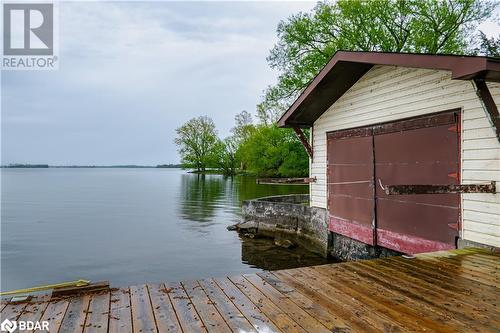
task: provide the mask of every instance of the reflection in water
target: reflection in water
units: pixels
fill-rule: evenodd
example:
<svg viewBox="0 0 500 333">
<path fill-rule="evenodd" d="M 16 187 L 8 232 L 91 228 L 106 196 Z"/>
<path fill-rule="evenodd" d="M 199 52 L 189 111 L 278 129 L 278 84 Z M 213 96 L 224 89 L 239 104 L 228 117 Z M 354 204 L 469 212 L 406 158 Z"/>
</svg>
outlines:
<svg viewBox="0 0 500 333">
<path fill-rule="evenodd" d="M 225 222 L 229 225 L 240 221 L 241 203 L 246 200 L 267 196 L 309 192 L 307 186 L 287 185 L 265 185 L 257 184 L 255 178 L 246 176 L 226 177 L 219 175 L 203 175 L 186 173 L 182 174 L 181 189 L 181 200 L 180 214 L 184 220 L 179 221 L 189 230 L 204 233 L 207 227 L 218 223 Z M 287 249 L 276 246 L 271 239 L 253 239 L 240 237 L 242 244 L 242 262 L 256 268 L 271 270 L 290 268 L 327 263 L 327 260 L 301 248 Z"/>
<path fill-rule="evenodd" d="M 215 214 L 215 209 L 219 206 L 220 200 L 223 194 L 223 186 L 224 181 L 220 176 L 214 175 L 188 174 L 182 174 L 181 177 L 181 208 L 180 216 L 183 218 L 194 221 L 207 223 L 211 222 Z"/>
<path fill-rule="evenodd" d="M 306 250 L 300 248 L 286 249 L 275 246 L 273 240 L 264 238 L 253 239 L 241 237 L 242 245 L 242 261 L 252 267 L 268 270 L 276 270 L 324 264 L 336 261 L 322 258 Z"/>
</svg>

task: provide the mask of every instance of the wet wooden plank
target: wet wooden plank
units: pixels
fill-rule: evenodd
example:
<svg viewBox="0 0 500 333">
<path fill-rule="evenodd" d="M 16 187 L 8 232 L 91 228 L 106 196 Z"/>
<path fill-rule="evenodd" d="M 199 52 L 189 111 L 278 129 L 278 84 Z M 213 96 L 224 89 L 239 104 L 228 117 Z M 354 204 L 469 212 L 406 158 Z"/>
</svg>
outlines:
<svg viewBox="0 0 500 333">
<path fill-rule="evenodd" d="M 260 277 L 255 274 L 245 274 L 244 277 L 247 280 L 273 303 L 285 312 L 296 322 L 307 331 L 312 332 L 327 333 L 331 331 L 320 322 L 292 301 L 290 300 L 288 296 L 283 294 L 269 284 Z"/>
<path fill-rule="evenodd" d="M 331 331 L 342 332 L 352 331 L 353 329 L 347 321 L 338 316 L 331 313 L 317 301 L 312 298 L 309 298 L 281 280 L 276 276 L 270 272 L 263 272 L 256 274 L 259 276 L 265 281 L 283 294 L 288 296 L 291 300 L 305 311 L 307 312 Z"/>
<path fill-rule="evenodd" d="M 486 262 L 489 262 L 493 264 L 498 263 L 498 261 L 500 258 L 500 253 L 487 252 L 485 253 L 480 253 L 473 255 L 476 257 L 481 260 L 481 259 Z"/>
<path fill-rule="evenodd" d="M 14 321 L 18 319 L 21 315 L 25 309 L 25 308 L 29 306 L 28 302 L 17 303 L 13 302 L 15 303 L 8 302 L 3 308 L 0 314 L 0 322 L 4 322 L 5 320 Z"/>
<path fill-rule="evenodd" d="M 131 286 L 130 289 L 131 304 L 132 322 L 133 328 L 135 332 L 146 333 L 157 332 L 157 330 L 155 322 L 148 290 L 146 285 L 140 285 L 138 286 Z"/>
<path fill-rule="evenodd" d="M 420 279 L 434 283 L 457 293 L 473 297 L 476 296 L 485 296 L 490 299 L 490 301 L 495 302 L 496 300 L 487 295 L 494 295 L 498 290 L 492 286 L 476 283 L 472 280 L 460 276 L 458 272 L 454 272 L 439 270 L 437 266 L 433 268 L 427 267 L 423 267 L 418 263 L 411 260 L 394 260 L 394 258 L 382 260 L 377 260 L 377 264 L 386 267 L 392 267 L 402 272 L 402 274 L 415 276 Z"/>
<path fill-rule="evenodd" d="M 106 292 L 102 293 L 93 294 L 89 305 L 87 317 L 84 328 L 84 333 L 106 333 L 108 330 L 108 321 L 110 310 L 110 292 Z"/>
<path fill-rule="evenodd" d="M 240 332 L 257 333 L 256 329 L 251 324 L 232 302 L 229 298 L 212 279 L 204 279 L 198 281 L 200 285 L 204 290 L 211 302 L 212 302 L 233 332 Z"/>
<path fill-rule="evenodd" d="M 59 333 L 72 333 L 83 332 L 86 319 L 90 302 L 91 296 L 86 295 L 81 297 L 77 297 L 70 300 L 66 313 L 62 321 Z"/>
<path fill-rule="evenodd" d="M 492 254 L 491 252 L 487 252 L 490 254 L 483 254 L 482 252 L 474 253 L 456 253 L 452 252 L 444 253 L 433 252 L 431 253 L 425 253 L 417 255 L 417 258 L 425 259 L 428 258 L 434 258 L 439 259 L 443 258 L 452 259 L 459 261 L 466 260 L 471 261 L 486 267 L 493 268 L 498 268 L 499 266 L 500 256 L 497 254 Z"/>
<path fill-rule="evenodd" d="M 476 281 L 488 285 L 496 287 L 499 287 L 498 277 L 494 276 L 498 274 L 498 270 L 493 268 L 490 269 L 479 265 L 475 265 L 466 260 L 472 260 L 471 256 L 460 260 L 452 258 L 438 258 L 428 257 L 430 258 L 423 257 L 423 259 L 419 258 L 415 259 L 415 263 L 422 267 L 434 270 L 437 268 L 440 271 L 450 272 L 473 281 Z"/>
<path fill-rule="evenodd" d="M 295 269 L 272 272 L 277 276 L 297 289 L 306 294 L 326 308 L 334 315 L 346 320 L 354 329 L 354 331 L 367 332 L 377 332 L 392 331 L 397 332 L 406 331 L 401 326 L 393 322 L 384 316 L 374 313 L 370 308 L 349 295 L 343 294 L 327 285 L 313 279 L 307 275 Z"/>
<path fill-rule="evenodd" d="M 17 319 L 19 321 L 30 321 L 34 322 L 39 321 L 48 305 L 48 301 L 50 300 L 50 295 L 45 294 L 41 295 L 35 296 L 29 301 L 27 306 L 24 309 L 22 313 Z"/>
<path fill-rule="evenodd" d="M 431 263 L 438 260 L 443 263 L 453 268 L 457 267 L 462 267 L 470 270 L 472 274 L 476 274 L 482 277 L 489 278 L 489 277 L 498 276 L 500 273 L 500 259 L 498 265 L 486 265 L 482 262 L 478 261 L 474 256 L 469 256 L 465 257 L 459 257 L 461 258 L 453 257 L 436 258 L 432 257 L 419 257 L 419 259 L 425 259 L 425 261 Z"/>
<path fill-rule="evenodd" d="M 178 319 L 172 304 L 169 296 L 170 290 L 166 288 L 164 284 L 155 284 L 153 285 L 148 285 L 148 289 L 149 291 L 154 314 L 159 332 L 182 332 Z"/>
<path fill-rule="evenodd" d="M 277 306 L 242 276 L 233 276 L 228 279 L 259 308 L 268 318 L 272 320 L 275 325 L 280 328 L 281 331 L 286 332 L 302 332 L 300 333 L 308 332 L 288 315 L 284 310 Z"/>
<path fill-rule="evenodd" d="M 261 310 L 257 305 L 256 305 L 231 282 L 227 278 L 213 279 L 217 285 L 225 294 L 252 325 L 258 332 L 282 332 Z"/>
<path fill-rule="evenodd" d="M 368 296 L 376 299 L 378 304 L 382 304 L 394 309 L 404 316 L 418 318 L 423 318 L 422 328 L 426 327 L 434 331 L 438 331 L 443 332 L 451 328 L 455 332 L 467 333 L 477 327 L 478 322 L 467 320 L 460 314 L 456 314 L 438 307 L 411 297 L 408 297 L 406 293 L 393 290 L 383 284 L 379 284 L 377 280 L 357 272 L 353 272 L 345 268 L 349 265 L 339 265 L 335 267 L 312 267 L 337 283 L 345 284 Z M 483 331 L 493 332 L 486 327 L 482 327 Z"/>
<path fill-rule="evenodd" d="M 410 330 L 421 330 L 425 328 L 433 331 L 453 333 L 456 330 L 438 321 L 427 318 L 432 314 L 424 315 L 418 311 L 409 306 L 405 305 L 402 299 L 392 299 L 383 294 L 376 291 L 373 285 L 369 286 L 365 286 L 356 279 L 351 278 L 335 268 L 329 267 L 324 269 L 330 270 L 328 275 L 324 275 L 316 268 L 306 268 L 300 269 L 310 274 L 310 276 L 322 281 L 333 288 L 338 291 L 356 298 L 375 312 L 386 316 L 392 321 L 400 324 L 401 326 Z"/>
<path fill-rule="evenodd" d="M 10 298 L 2 298 L 0 301 L 0 314 L 9 303 L 10 302 Z"/>
<path fill-rule="evenodd" d="M 131 309 L 130 292 L 129 288 L 124 288 L 120 289 L 111 291 L 110 304 L 110 311 L 109 324 L 108 333 L 132 333 L 132 316 Z"/>
<path fill-rule="evenodd" d="M 186 332 L 207 332 L 204 324 L 200 318 L 196 310 L 181 284 L 179 283 L 166 283 L 164 286 L 170 290 L 169 295 L 183 331 Z"/>
<path fill-rule="evenodd" d="M 407 268 L 388 265 L 384 265 L 379 262 L 373 262 L 369 260 L 361 261 L 358 264 L 369 267 L 377 271 L 399 279 L 416 286 L 436 292 L 458 300 L 471 306 L 476 308 L 480 311 L 486 311 L 492 306 L 497 306 L 493 303 L 497 302 L 497 298 L 487 294 L 475 293 L 472 289 L 464 288 L 457 291 L 452 284 L 447 284 L 442 281 L 430 278 L 425 275 Z"/>
<path fill-rule="evenodd" d="M 213 303 L 208 297 L 203 289 L 197 281 L 184 281 L 181 283 L 189 298 L 190 296 L 191 301 L 196 309 L 208 332 L 212 332 L 231 333 L 231 330 L 222 317 Z"/>
<path fill-rule="evenodd" d="M 438 289 L 433 285 L 418 280 L 412 277 L 405 278 L 397 275 L 396 272 L 378 269 L 367 264 L 366 261 L 362 261 L 343 266 L 346 269 L 348 269 L 357 274 L 368 277 L 375 282 L 386 287 L 399 292 L 411 298 L 441 309 L 472 323 L 476 322 L 489 327 L 500 327 L 500 322 L 495 321 L 494 316 L 491 316 L 491 312 L 482 304 L 475 303 L 472 305 L 462 298 L 457 299 L 455 294 L 443 289 Z"/>
<path fill-rule="evenodd" d="M 56 300 L 50 302 L 47 307 L 39 321 L 49 321 L 49 332 L 58 332 L 67 309 L 69 305 L 69 301 L 65 300 Z M 45 331 L 37 330 L 35 333 L 47 332 Z"/>
</svg>

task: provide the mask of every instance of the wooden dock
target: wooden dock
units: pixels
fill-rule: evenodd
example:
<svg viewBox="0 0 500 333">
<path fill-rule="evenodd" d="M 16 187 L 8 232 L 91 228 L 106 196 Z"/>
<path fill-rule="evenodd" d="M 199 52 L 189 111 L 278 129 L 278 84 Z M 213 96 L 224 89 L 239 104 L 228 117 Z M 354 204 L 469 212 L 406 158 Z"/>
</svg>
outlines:
<svg viewBox="0 0 500 333">
<path fill-rule="evenodd" d="M 149 284 L 60 299 L 52 299 L 48 296 L 39 296 L 26 303 L 11 303 L 3 301 L 0 320 L 49 320 L 51 332 L 252 332 L 496 332 L 500 331 L 499 285 L 500 255 L 476 249 L 467 249 L 418 255 L 414 260 L 398 257 L 325 265 L 230 277 L 171 283 Z"/>
</svg>

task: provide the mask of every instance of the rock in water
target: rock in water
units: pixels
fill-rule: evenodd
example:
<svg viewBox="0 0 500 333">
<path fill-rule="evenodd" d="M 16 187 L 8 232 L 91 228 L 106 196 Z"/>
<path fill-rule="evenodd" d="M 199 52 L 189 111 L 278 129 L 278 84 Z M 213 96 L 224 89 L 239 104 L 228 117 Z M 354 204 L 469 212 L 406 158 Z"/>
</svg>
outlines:
<svg viewBox="0 0 500 333">
<path fill-rule="evenodd" d="M 227 230 L 229 231 L 233 231 L 238 229 L 238 224 L 234 224 L 234 225 L 227 226 Z"/>
<path fill-rule="evenodd" d="M 236 226 L 237 228 L 242 231 L 249 230 L 257 229 L 258 228 L 258 224 L 256 222 L 252 221 L 247 221 L 242 223 L 236 224 Z"/>
</svg>

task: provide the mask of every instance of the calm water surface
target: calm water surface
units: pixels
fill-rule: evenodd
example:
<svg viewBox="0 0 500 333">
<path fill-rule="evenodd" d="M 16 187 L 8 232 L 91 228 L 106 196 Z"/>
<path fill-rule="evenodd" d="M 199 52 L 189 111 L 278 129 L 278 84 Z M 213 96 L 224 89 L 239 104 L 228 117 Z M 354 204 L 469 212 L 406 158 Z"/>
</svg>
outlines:
<svg viewBox="0 0 500 333">
<path fill-rule="evenodd" d="M 226 227 L 239 221 L 240 207 L 243 200 L 264 196 L 295 193 L 307 193 L 307 186 L 256 185 L 253 177 L 224 178 L 218 175 L 195 175 L 176 169 L 62 169 L 2 169 L 1 228 L 1 290 L 7 290 L 76 279 L 109 280 L 114 287 L 149 282 L 170 281 L 253 272 L 263 269 L 276 269 L 323 263 L 323 259 L 302 250 L 287 250 L 276 247 L 270 240 L 241 239 L 236 232 L 227 231 Z"/>
</svg>

